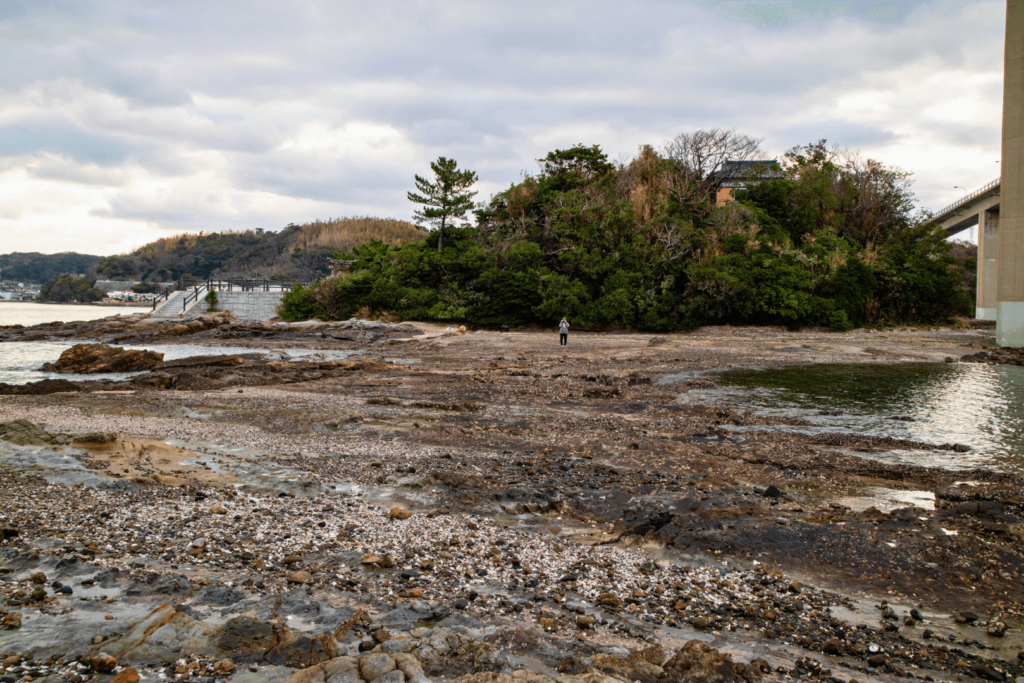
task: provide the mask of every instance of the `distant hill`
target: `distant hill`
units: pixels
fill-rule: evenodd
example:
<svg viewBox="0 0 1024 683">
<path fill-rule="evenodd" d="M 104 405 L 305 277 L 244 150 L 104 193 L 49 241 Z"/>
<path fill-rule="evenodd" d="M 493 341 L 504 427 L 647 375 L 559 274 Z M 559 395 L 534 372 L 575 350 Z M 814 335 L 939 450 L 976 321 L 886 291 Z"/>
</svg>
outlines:
<svg viewBox="0 0 1024 683">
<path fill-rule="evenodd" d="M 319 279 L 329 273 L 328 258 L 339 252 L 346 253 L 358 246 L 374 239 L 396 246 L 424 239 L 428 233 L 405 221 L 365 217 L 355 217 L 318 221 L 302 225 L 290 225 L 279 232 L 254 231 L 186 234 L 160 239 L 127 254 L 104 258 L 96 265 L 93 275 L 106 279 L 150 281 L 172 281 L 184 276 L 200 278 L 269 278 L 274 277 L 308 281 Z"/>
<path fill-rule="evenodd" d="M 89 272 L 102 258 L 97 256 L 67 252 L 55 254 L 27 253 L 16 252 L 0 255 L 0 280 L 11 280 L 29 283 L 41 284 L 64 273 L 83 274 Z"/>
</svg>

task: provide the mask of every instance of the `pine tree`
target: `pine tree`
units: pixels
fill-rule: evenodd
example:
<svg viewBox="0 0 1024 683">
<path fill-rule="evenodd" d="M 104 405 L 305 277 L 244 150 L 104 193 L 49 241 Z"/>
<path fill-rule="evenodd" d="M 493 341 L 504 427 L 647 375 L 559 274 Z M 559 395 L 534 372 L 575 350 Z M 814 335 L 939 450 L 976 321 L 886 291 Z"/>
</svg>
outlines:
<svg viewBox="0 0 1024 683">
<path fill-rule="evenodd" d="M 435 182 L 431 182 L 419 175 L 415 175 L 415 184 L 420 194 L 408 192 L 407 197 L 411 201 L 425 206 L 413 214 L 418 222 L 425 222 L 438 230 L 438 252 L 443 248 L 444 228 L 458 220 L 465 220 L 465 213 L 474 207 L 473 198 L 478 192 L 465 192 L 478 180 L 477 173 L 467 170 L 458 170 L 456 160 L 439 157 L 437 161 L 430 164 L 435 176 Z"/>
</svg>

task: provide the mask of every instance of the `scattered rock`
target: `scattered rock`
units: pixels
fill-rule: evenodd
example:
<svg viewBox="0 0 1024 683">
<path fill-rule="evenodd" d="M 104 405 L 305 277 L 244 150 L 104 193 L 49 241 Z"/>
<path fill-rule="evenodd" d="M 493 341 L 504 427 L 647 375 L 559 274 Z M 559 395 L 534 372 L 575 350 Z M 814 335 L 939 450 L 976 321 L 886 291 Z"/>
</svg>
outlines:
<svg viewBox="0 0 1024 683">
<path fill-rule="evenodd" d="M 389 512 L 389 518 L 391 519 L 404 520 L 412 517 L 414 513 L 412 511 L 398 507 L 393 507 Z"/>
<path fill-rule="evenodd" d="M 996 637 L 1003 637 L 1008 627 L 1006 623 L 1000 620 L 997 620 L 989 624 L 987 631 L 988 635 Z"/>
<path fill-rule="evenodd" d="M 232 673 L 236 668 L 236 666 L 231 659 L 226 658 L 217 662 L 213 668 L 216 673 L 228 675 Z"/>
<path fill-rule="evenodd" d="M 833 655 L 839 655 L 843 654 L 843 647 L 842 642 L 838 639 L 833 638 L 825 641 L 822 645 L 822 653 Z"/>
<path fill-rule="evenodd" d="M 360 683 L 361 680 L 356 659 L 352 657 L 341 656 L 295 673 L 284 682 L 287 683 L 348 683 Z"/>
<path fill-rule="evenodd" d="M 102 652 L 89 658 L 88 665 L 95 671 L 102 673 L 109 673 L 114 671 L 118 664 L 117 659 L 108 654 Z"/>
<path fill-rule="evenodd" d="M 750 666 L 734 661 L 730 657 L 698 640 L 690 640 L 675 655 L 664 664 L 664 676 L 661 680 L 682 683 L 730 683 L 738 681 L 753 683 L 761 679 L 761 671 L 759 666 Z"/>
<path fill-rule="evenodd" d="M 285 666 L 301 668 L 310 667 L 331 660 L 339 655 L 339 647 L 337 641 L 329 634 L 311 634 L 291 631 L 288 627 L 279 621 L 275 629 L 275 640 L 277 644 L 263 655 L 264 660 L 280 666 Z"/>
<path fill-rule="evenodd" d="M 595 625 L 596 621 L 593 617 L 588 616 L 584 615 L 578 615 L 576 619 L 576 624 L 580 629 L 589 630 L 593 629 Z"/>
<path fill-rule="evenodd" d="M 1004 677 L 1002 673 L 996 671 L 990 667 L 983 664 L 976 664 L 973 668 L 974 673 L 979 677 L 991 681 L 1003 681 Z"/>
<path fill-rule="evenodd" d="M 101 445 L 111 443 L 116 441 L 118 437 L 117 433 L 113 432 L 91 432 L 74 437 L 74 443 L 92 445 Z"/>
<path fill-rule="evenodd" d="M 395 660 L 389 655 L 382 653 L 369 653 L 362 655 L 359 659 L 359 671 L 365 681 L 372 683 L 389 672 L 394 671 L 397 667 Z"/>
<path fill-rule="evenodd" d="M 128 667 L 119 672 L 109 683 L 139 683 L 140 679 L 140 676 L 136 668 Z"/>
<path fill-rule="evenodd" d="M 312 575 L 307 571 L 303 570 L 299 570 L 289 575 L 286 579 L 288 583 L 301 584 L 309 583 L 312 579 Z"/>
</svg>

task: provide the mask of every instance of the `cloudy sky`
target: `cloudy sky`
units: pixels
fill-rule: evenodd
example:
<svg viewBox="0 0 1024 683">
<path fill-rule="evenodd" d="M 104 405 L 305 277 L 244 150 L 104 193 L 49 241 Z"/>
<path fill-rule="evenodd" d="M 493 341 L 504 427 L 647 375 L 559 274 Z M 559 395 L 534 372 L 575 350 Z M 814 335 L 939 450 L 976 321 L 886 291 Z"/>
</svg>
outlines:
<svg viewBox="0 0 1024 683">
<path fill-rule="evenodd" d="M 723 126 L 760 137 L 772 154 L 822 138 L 912 171 L 921 206 L 937 209 L 972 189 L 998 176 L 1005 0 L 940 0 L 876 2 L 669 0 L 514 0 L 236 1 L 4 0 L 0 5 L 0 242 L 0 251 L 118 253 L 174 232 L 279 227 L 318 218 L 358 215 L 411 217 L 413 208 L 405 199 L 415 173 L 426 174 L 429 161 L 444 154 L 479 172 L 482 198 L 509 185 L 549 150 L 579 143 L 600 144 L 614 160 L 630 158 L 644 142 L 659 145 L 680 131 Z"/>
</svg>

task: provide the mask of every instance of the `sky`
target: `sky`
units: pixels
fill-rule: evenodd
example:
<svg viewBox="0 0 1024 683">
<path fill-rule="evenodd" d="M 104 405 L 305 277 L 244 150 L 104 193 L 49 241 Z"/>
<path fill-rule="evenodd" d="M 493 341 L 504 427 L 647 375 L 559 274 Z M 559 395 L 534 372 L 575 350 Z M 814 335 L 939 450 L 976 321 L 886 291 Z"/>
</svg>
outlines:
<svg viewBox="0 0 1024 683">
<path fill-rule="evenodd" d="M 760 138 L 771 155 L 821 139 L 913 172 L 920 207 L 937 210 L 998 175 L 1005 0 L 942 0 L 879 2 L 668 0 L 519 0 L 235 1 L 4 0 L 0 5 L 0 232 L 0 250 L 115 254 L 174 233 L 280 227 L 316 219 L 363 215 L 411 219 L 415 207 L 406 200 L 415 174 L 428 175 L 430 161 L 444 155 L 479 173 L 480 200 L 511 185 L 549 151 L 579 143 L 600 145 L 613 160 L 629 160 L 644 143 L 658 147 L 680 132 L 727 127 Z"/>
</svg>

